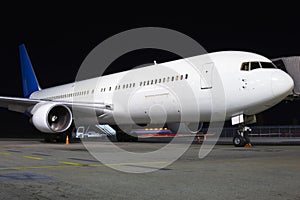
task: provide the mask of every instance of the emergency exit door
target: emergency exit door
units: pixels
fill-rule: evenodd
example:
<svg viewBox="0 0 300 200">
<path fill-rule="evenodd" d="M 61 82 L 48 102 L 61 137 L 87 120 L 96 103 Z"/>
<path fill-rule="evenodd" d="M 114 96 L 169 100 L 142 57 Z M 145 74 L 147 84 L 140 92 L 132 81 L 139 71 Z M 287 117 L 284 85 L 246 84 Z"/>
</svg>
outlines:
<svg viewBox="0 0 300 200">
<path fill-rule="evenodd" d="M 212 87 L 212 78 L 214 67 L 214 63 L 206 63 L 208 64 L 204 64 L 202 67 L 201 74 L 202 72 L 201 83 L 201 89 L 211 89 Z"/>
</svg>

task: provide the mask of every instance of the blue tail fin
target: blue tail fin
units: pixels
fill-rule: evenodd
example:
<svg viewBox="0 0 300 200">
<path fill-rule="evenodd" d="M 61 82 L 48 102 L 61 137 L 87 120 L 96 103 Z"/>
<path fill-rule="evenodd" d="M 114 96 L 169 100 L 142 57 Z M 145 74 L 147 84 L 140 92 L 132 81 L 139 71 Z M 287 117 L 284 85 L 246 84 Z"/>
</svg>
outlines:
<svg viewBox="0 0 300 200">
<path fill-rule="evenodd" d="M 20 62 L 22 74 L 22 80 L 24 97 L 29 98 L 30 95 L 34 92 L 40 90 L 40 88 L 36 77 L 31 63 L 24 44 L 23 44 L 19 46 Z"/>
</svg>

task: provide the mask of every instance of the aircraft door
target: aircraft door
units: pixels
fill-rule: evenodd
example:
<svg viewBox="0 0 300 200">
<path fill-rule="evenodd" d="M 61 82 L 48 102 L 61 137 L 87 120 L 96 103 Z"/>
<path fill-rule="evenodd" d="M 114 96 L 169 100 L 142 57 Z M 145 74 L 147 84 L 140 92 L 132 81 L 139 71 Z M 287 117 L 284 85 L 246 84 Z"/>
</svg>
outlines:
<svg viewBox="0 0 300 200">
<path fill-rule="evenodd" d="M 212 87 L 212 78 L 214 67 L 214 63 L 210 62 L 212 63 L 207 63 L 203 65 L 201 71 L 202 75 L 201 82 L 201 89 L 211 89 Z"/>
</svg>

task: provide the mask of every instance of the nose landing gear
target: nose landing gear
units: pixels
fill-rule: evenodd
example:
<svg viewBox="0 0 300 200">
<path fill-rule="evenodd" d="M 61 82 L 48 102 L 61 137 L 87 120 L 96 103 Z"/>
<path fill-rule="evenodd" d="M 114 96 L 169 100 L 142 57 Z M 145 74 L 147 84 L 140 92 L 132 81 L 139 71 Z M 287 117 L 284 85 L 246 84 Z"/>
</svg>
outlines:
<svg viewBox="0 0 300 200">
<path fill-rule="evenodd" d="M 247 146 L 251 146 L 250 144 L 250 140 L 249 135 L 251 132 L 251 128 L 246 126 L 241 126 L 237 131 L 234 136 L 233 138 L 233 142 L 234 146 L 239 147 L 243 147 L 247 145 Z"/>
</svg>

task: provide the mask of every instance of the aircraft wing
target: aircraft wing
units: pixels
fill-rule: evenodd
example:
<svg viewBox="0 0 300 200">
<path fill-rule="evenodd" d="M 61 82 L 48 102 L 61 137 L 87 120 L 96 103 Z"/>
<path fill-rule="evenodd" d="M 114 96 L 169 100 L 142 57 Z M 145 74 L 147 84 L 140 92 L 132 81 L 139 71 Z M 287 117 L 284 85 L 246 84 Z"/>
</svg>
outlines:
<svg viewBox="0 0 300 200">
<path fill-rule="evenodd" d="M 6 108 L 9 110 L 24 113 L 29 109 L 38 103 L 42 101 L 40 100 L 35 100 L 24 98 L 10 97 L 6 97 L 0 96 L 0 107 L 5 108 Z"/>
<path fill-rule="evenodd" d="M 71 110 L 76 110 L 76 112 L 82 112 L 87 113 L 91 111 L 96 112 L 99 117 L 103 116 L 109 113 L 113 110 L 113 106 L 110 104 L 99 103 L 81 102 L 56 101 L 31 99 L 14 97 L 8 97 L 0 96 L 0 107 L 5 108 L 12 111 L 23 113 L 29 113 L 34 106 L 39 103 L 55 103 L 68 106 Z"/>
</svg>

